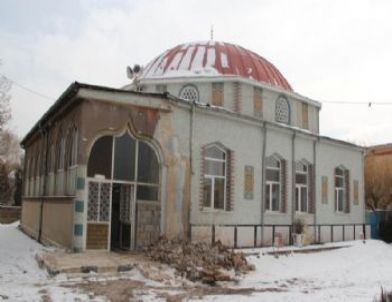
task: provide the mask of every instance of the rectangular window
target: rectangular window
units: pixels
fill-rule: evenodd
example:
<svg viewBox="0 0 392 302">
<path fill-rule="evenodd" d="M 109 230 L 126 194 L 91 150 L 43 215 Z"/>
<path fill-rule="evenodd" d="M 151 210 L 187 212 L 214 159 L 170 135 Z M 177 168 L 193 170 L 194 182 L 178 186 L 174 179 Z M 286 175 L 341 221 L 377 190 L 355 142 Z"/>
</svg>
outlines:
<svg viewBox="0 0 392 302">
<path fill-rule="evenodd" d="M 303 162 L 298 162 L 296 165 L 296 185 L 295 183 L 296 189 L 295 187 L 296 193 L 295 195 L 296 199 L 296 211 L 301 212 L 308 212 L 309 208 L 308 201 L 308 165 L 301 163 Z"/>
<path fill-rule="evenodd" d="M 281 170 L 280 161 L 274 160 L 275 162 L 266 168 L 266 186 L 265 190 L 266 198 L 266 202 L 265 206 L 266 210 L 275 211 L 281 211 Z"/>
<path fill-rule="evenodd" d="M 212 105 L 217 106 L 223 106 L 224 95 L 223 91 L 223 83 L 213 83 L 212 86 Z"/>
<path fill-rule="evenodd" d="M 204 178 L 204 184 L 203 189 L 204 187 L 203 194 L 203 206 L 207 208 L 209 208 L 211 207 L 212 193 L 212 179 L 210 178 Z"/>
<path fill-rule="evenodd" d="M 337 188 L 336 191 L 337 207 L 337 211 L 339 212 L 343 212 L 344 210 L 344 189 L 342 188 Z"/>
<path fill-rule="evenodd" d="M 337 212 L 342 212 L 344 211 L 345 199 L 345 181 L 344 170 L 341 168 L 336 168 L 335 171 L 335 200 L 336 204 L 335 207 Z"/>
<path fill-rule="evenodd" d="M 296 211 L 301 212 L 308 212 L 309 207 L 308 202 L 308 190 L 307 186 L 301 185 L 296 185 Z"/>
<path fill-rule="evenodd" d="M 227 169 L 226 164 L 227 166 L 226 158 L 227 160 L 226 152 L 222 150 L 216 146 L 212 146 L 205 150 L 204 165 L 204 177 L 203 200 L 203 207 L 212 209 L 221 210 L 225 210 L 226 200 L 226 191 L 227 187 L 226 182 Z"/>
<path fill-rule="evenodd" d="M 302 103 L 302 128 L 307 129 L 309 129 L 309 107 L 307 103 Z"/>
<path fill-rule="evenodd" d="M 225 208 L 224 204 L 225 196 L 225 179 L 223 178 L 215 178 L 214 181 L 214 208 L 217 209 L 224 210 Z"/>
<path fill-rule="evenodd" d="M 158 199 L 158 188 L 159 187 L 150 185 L 151 186 L 145 185 L 138 185 L 137 190 L 137 200 L 152 201 L 157 201 Z"/>
<path fill-rule="evenodd" d="M 260 118 L 262 117 L 263 102 L 262 97 L 262 89 L 255 87 L 253 93 L 253 99 L 254 115 L 255 117 Z"/>
<path fill-rule="evenodd" d="M 272 204 L 271 209 L 273 211 L 280 211 L 280 184 L 274 183 L 272 184 L 271 185 L 271 206 Z"/>
</svg>

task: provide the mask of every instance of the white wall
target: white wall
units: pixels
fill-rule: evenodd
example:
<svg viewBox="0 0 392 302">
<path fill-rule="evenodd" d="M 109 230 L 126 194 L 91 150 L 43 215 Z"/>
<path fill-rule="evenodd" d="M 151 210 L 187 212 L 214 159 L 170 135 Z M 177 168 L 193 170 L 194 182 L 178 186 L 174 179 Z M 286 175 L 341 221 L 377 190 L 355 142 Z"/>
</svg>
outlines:
<svg viewBox="0 0 392 302">
<path fill-rule="evenodd" d="M 223 107 L 231 111 L 236 111 L 235 97 L 236 93 L 235 83 L 239 83 L 240 87 L 240 113 L 254 117 L 253 100 L 254 87 L 262 88 L 263 94 L 263 120 L 275 122 L 275 101 L 281 96 L 285 96 L 289 103 L 290 107 L 290 125 L 296 127 L 302 128 L 302 109 L 301 105 L 302 101 L 300 99 L 282 91 L 279 92 L 255 83 L 249 83 L 233 78 L 215 77 L 213 78 L 199 78 L 196 82 L 194 78 L 187 79 L 187 78 L 172 80 L 163 79 L 158 82 L 144 85 L 144 92 L 156 92 L 156 84 L 163 84 L 167 85 L 167 91 L 175 96 L 179 96 L 181 90 L 185 85 L 190 84 L 194 85 L 199 90 L 199 101 L 202 103 L 211 103 L 212 93 L 212 83 L 217 82 L 224 84 L 224 102 Z M 318 111 L 315 106 L 309 103 L 309 132 L 318 133 Z"/>
</svg>

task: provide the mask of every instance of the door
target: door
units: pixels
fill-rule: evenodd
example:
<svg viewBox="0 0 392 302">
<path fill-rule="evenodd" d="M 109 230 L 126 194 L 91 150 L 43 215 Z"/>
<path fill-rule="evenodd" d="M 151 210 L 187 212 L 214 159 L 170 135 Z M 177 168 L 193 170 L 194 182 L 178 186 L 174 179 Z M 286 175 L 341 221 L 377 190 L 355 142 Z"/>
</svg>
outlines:
<svg viewBox="0 0 392 302">
<path fill-rule="evenodd" d="M 112 197 L 111 229 L 111 250 L 120 249 L 129 249 L 133 248 L 134 244 L 134 220 L 135 222 L 134 215 L 135 211 L 134 210 L 135 205 L 134 200 L 134 184 L 114 183 L 113 182 Z"/>
</svg>

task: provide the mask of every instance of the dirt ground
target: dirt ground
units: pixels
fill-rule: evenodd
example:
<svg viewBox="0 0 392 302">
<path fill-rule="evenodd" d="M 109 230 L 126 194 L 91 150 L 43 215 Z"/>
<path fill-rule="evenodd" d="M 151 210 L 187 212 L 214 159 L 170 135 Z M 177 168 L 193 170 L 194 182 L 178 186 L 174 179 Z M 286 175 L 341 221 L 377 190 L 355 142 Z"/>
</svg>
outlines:
<svg viewBox="0 0 392 302">
<path fill-rule="evenodd" d="M 287 290 L 284 288 L 265 288 L 261 289 L 247 288 L 233 288 L 229 286 L 219 286 L 197 285 L 191 286 L 187 285 L 183 286 L 151 286 L 142 281 L 128 279 L 126 280 L 90 281 L 78 283 L 68 286 L 74 288 L 81 289 L 89 294 L 90 298 L 99 297 L 104 297 L 111 301 L 129 302 L 128 301 L 134 302 L 145 301 L 144 299 L 152 296 L 156 299 L 160 299 L 169 302 L 179 302 L 186 301 L 190 299 L 202 299 L 206 296 L 211 295 L 217 296 L 222 295 L 236 295 L 247 296 L 257 292 L 282 292 Z"/>
</svg>

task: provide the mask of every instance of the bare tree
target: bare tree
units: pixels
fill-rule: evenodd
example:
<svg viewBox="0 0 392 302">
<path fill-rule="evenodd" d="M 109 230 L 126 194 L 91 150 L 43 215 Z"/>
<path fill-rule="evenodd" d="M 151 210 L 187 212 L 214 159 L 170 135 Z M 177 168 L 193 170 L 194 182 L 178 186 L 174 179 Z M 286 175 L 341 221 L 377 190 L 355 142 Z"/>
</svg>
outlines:
<svg viewBox="0 0 392 302">
<path fill-rule="evenodd" d="M 2 132 L 5 128 L 5 126 L 10 119 L 11 117 L 11 113 L 10 104 L 11 96 L 10 91 L 12 86 L 12 82 L 4 76 L 0 76 L 0 132 Z M 0 61 L 0 67 L 1 65 L 1 59 Z"/>
<path fill-rule="evenodd" d="M 18 172 L 18 178 L 21 173 L 21 167 L 22 151 L 19 144 L 19 139 L 16 134 L 7 128 L 7 125 L 11 118 L 11 113 L 10 104 L 11 96 L 10 91 L 12 87 L 12 82 L 4 76 L 0 74 L 0 203 L 11 203 L 16 189 L 16 175 Z M 0 64 L 1 66 L 1 59 Z"/>
<path fill-rule="evenodd" d="M 365 158 L 365 193 L 366 203 L 367 207 L 374 211 L 380 209 L 386 209 L 392 205 L 392 158 L 384 156 L 380 157 L 368 154 Z"/>
</svg>

